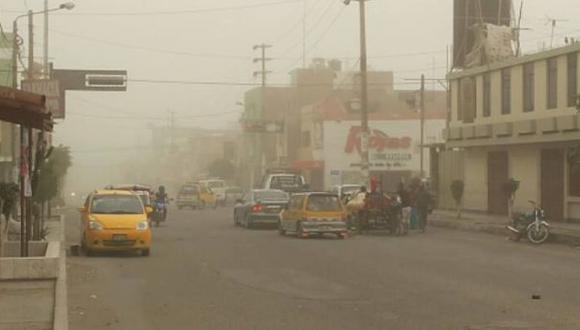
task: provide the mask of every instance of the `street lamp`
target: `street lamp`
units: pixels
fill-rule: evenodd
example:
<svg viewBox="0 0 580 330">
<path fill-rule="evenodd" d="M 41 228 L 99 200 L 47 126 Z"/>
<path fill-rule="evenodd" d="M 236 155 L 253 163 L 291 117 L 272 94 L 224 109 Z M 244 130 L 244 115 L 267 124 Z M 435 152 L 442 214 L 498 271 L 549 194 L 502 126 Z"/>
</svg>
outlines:
<svg viewBox="0 0 580 330">
<path fill-rule="evenodd" d="M 20 124 L 20 169 L 19 174 L 20 192 L 21 224 L 20 253 L 22 257 L 28 256 L 28 243 L 31 233 L 31 219 L 32 215 L 31 208 L 31 189 L 26 189 L 30 185 L 32 166 L 32 128 L 27 129 Z M 64 9 L 69 10 L 73 9 L 75 5 L 71 2 L 61 4 L 58 8 L 47 9 L 45 4 L 45 9 L 37 12 L 30 11 L 26 14 L 20 15 L 15 18 L 13 22 L 12 67 L 12 88 L 18 88 L 18 54 L 19 50 L 18 29 L 18 20 L 24 17 L 28 17 L 29 42 L 28 51 L 28 78 L 33 79 L 32 71 L 34 63 L 34 54 L 33 50 L 34 44 L 33 35 L 33 16 L 39 14 L 46 14 L 55 11 Z M 16 168 L 16 152 L 13 150 L 13 160 Z M 15 142 L 16 131 L 12 131 L 13 142 Z M 28 144 L 28 153 L 25 157 L 26 144 Z M 23 172 L 27 166 L 28 173 Z M 15 151 L 16 144 L 12 143 Z"/>
<path fill-rule="evenodd" d="M 368 89 L 367 68 L 366 23 L 365 2 L 368 0 L 353 0 L 359 2 L 360 22 L 360 63 L 361 85 L 361 164 L 361 173 L 366 184 L 369 184 L 370 180 L 369 149 L 369 138 L 368 115 Z M 352 0 L 343 0 L 345 5 L 349 5 Z"/>
<path fill-rule="evenodd" d="M 47 1 L 45 1 L 45 9 L 41 11 L 34 12 L 29 10 L 27 14 L 23 14 L 16 17 L 13 22 L 12 70 L 12 87 L 17 88 L 18 83 L 17 76 L 18 50 L 19 46 L 18 41 L 18 20 L 24 17 L 28 17 L 29 21 L 29 77 L 31 76 L 31 72 L 33 61 L 33 51 L 33 16 L 40 14 L 47 14 L 51 12 L 62 10 L 73 10 L 76 5 L 72 2 L 61 3 L 58 7 L 52 8 L 47 8 Z M 46 70 L 48 58 L 47 49 L 48 46 L 47 41 L 47 28 L 45 25 L 45 52 L 44 65 Z"/>
</svg>

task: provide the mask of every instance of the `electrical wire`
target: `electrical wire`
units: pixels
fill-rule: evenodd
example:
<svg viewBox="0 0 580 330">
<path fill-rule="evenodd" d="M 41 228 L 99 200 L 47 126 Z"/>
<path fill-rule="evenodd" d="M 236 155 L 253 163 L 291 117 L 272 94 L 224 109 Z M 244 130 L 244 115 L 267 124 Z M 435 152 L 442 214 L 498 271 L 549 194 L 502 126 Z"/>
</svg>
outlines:
<svg viewBox="0 0 580 330">
<path fill-rule="evenodd" d="M 167 11 L 134 12 L 75 12 L 63 14 L 56 13 L 52 15 L 75 16 L 91 16 L 128 17 L 168 15 L 176 15 L 191 14 L 208 13 L 219 12 L 234 11 L 258 8 L 274 6 L 296 3 L 301 0 L 283 0 L 279 1 L 276 1 L 252 4 L 245 5 L 229 6 L 209 8 L 190 9 Z M 22 13 L 22 11 L 4 10 L 4 12 L 15 13 Z"/>
<path fill-rule="evenodd" d="M 182 85 L 189 85 L 212 86 L 250 86 L 257 87 L 261 86 L 261 83 L 254 82 L 250 82 L 216 81 L 197 81 L 175 80 L 168 80 L 146 79 L 127 79 L 128 82 L 142 83 L 149 84 L 159 84 Z M 271 87 L 296 87 L 290 84 L 284 83 L 269 83 L 268 86 Z M 327 84 L 317 83 L 307 84 L 300 85 L 300 87 L 316 87 L 327 86 Z M 389 84 L 380 83 L 368 85 L 379 85 L 383 86 Z"/>
<path fill-rule="evenodd" d="M 91 41 L 114 46 L 123 48 L 130 49 L 174 55 L 193 57 L 199 58 L 218 59 L 230 59 L 241 60 L 246 61 L 252 58 L 249 56 L 241 56 L 221 54 L 209 54 L 193 53 L 185 51 L 172 50 L 149 47 L 136 45 L 133 45 L 115 41 L 107 40 L 81 35 L 58 30 L 50 29 L 50 31 L 63 36 L 75 38 L 84 40 Z"/>
</svg>

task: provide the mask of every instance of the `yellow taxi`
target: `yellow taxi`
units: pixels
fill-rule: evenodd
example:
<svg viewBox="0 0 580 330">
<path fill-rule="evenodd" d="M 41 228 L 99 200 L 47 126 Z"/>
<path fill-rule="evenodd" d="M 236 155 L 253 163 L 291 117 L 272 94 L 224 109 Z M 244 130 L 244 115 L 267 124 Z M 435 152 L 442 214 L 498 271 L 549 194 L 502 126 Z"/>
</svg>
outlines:
<svg viewBox="0 0 580 330">
<path fill-rule="evenodd" d="M 150 256 L 152 234 L 147 216 L 153 209 L 144 206 L 141 200 L 134 192 L 123 190 L 97 190 L 89 195 L 81 209 L 81 246 L 88 255 L 101 251 L 140 251 L 143 256 Z"/>
<path fill-rule="evenodd" d="M 202 184 L 200 184 L 199 193 L 199 199 L 201 204 L 201 208 L 210 207 L 216 208 L 218 202 L 216 194 L 213 192 L 211 188 L 206 185 Z"/>
<path fill-rule="evenodd" d="M 347 213 L 337 194 L 309 192 L 311 193 L 300 193 L 291 195 L 288 207 L 280 213 L 279 234 L 293 233 L 300 238 L 304 238 L 312 236 L 319 236 L 325 234 L 332 234 L 336 235 L 340 238 L 345 238 L 348 236 L 347 219 Z"/>
</svg>

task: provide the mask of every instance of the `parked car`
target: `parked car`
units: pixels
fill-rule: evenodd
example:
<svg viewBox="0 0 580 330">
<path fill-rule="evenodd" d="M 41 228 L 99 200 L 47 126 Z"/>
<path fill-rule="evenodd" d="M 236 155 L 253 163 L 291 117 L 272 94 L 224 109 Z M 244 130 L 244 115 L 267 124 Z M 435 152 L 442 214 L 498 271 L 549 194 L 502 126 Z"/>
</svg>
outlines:
<svg viewBox="0 0 580 330">
<path fill-rule="evenodd" d="M 143 256 L 149 256 L 151 247 L 151 230 L 149 224 L 148 216 L 153 210 L 149 207 L 145 207 L 138 196 L 134 192 L 123 190 L 97 190 L 89 195 L 84 205 L 81 209 L 81 246 L 88 256 L 99 251 L 140 251 Z"/>
<path fill-rule="evenodd" d="M 257 224 L 271 224 L 275 225 L 278 224 L 280 212 L 288 206 L 289 196 L 286 192 L 279 190 L 253 190 L 237 200 L 233 216 L 235 225 L 240 225 L 247 228 L 250 228 Z"/>
<path fill-rule="evenodd" d="M 347 213 L 337 194 L 327 193 L 298 193 L 291 196 L 288 208 L 283 211 L 280 216 L 279 229 L 279 234 L 294 233 L 298 237 L 302 238 L 314 235 L 332 234 L 336 235 L 340 238 L 346 238 L 348 235 L 347 222 Z"/>
</svg>

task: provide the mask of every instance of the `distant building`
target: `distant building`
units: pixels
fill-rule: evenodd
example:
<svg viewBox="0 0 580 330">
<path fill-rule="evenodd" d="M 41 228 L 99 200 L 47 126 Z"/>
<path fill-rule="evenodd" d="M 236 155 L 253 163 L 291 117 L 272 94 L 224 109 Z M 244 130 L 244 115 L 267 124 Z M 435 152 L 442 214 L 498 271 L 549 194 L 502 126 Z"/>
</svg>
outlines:
<svg viewBox="0 0 580 330">
<path fill-rule="evenodd" d="M 580 42 L 568 46 L 489 65 L 453 73 L 448 76 L 451 88 L 451 115 L 446 133 L 446 150 L 438 153 L 439 162 L 438 175 L 440 183 L 439 191 L 441 207 L 453 207 L 449 189 L 452 180 L 460 179 L 465 181 L 464 205 L 467 209 L 507 215 L 508 201 L 502 185 L 511 177 L 521 182 L 515 201 L 515 209 L 524 210 L 529 208 L 528 200 L 538 201 L 546 210 L 549 220 L 580 219 L 580 165 L 571 161 L 571 157 L 580 143 L 580 117 L 575 107 L 579 93 L 580 72 L 577 65 L 580 60 Z"/>
</svg>

